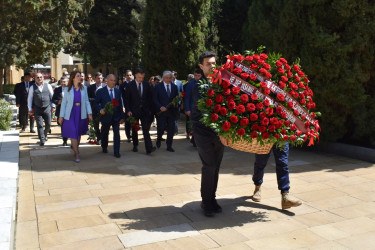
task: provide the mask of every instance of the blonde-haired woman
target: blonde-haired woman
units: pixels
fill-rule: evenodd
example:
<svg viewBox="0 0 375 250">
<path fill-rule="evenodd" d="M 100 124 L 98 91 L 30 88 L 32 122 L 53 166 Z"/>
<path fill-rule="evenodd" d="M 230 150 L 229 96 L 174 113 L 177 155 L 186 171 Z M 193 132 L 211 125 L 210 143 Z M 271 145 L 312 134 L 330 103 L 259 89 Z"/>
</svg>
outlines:
<svg viewBox="0 0 375 250">
<path fill-rule="evenodd" d="M 88 118 L 91 122 L 92 118 L 92 112 L 88 97 L 86 85 L 85 87 L 81 82 L 81 73 L 77 71 L 73 71 L 70 75 L 69 83 L 67 88 L 65 88 L 63 101 L 62 99 L 59 122 L 63 127 L 63 137 L 71 139 L 72 148 L 74 152 L 75 162 L 80 162 L 79 153 L 79 147 L 81 136 L 86 134 L 88 130 Z"/>
</svg>

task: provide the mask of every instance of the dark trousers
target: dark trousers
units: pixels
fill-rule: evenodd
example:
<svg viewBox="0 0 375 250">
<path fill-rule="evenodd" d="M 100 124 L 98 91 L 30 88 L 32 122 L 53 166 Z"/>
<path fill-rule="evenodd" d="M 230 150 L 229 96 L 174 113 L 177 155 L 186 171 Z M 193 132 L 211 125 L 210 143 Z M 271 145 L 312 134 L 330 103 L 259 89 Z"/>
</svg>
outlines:
<svg viewBox="0 0 375 250">
<path fill-rule="evenodd" d="M 202 167 L 201 186 L 201 195 L 203 203 L 210 204 L 215 199 L 216 195 L 217 186 L 219 177 L 219 171 L 224 151 L 224 147 L 220 140 L 218 136 L 210 133 L 205 134 L 205 131 L 198 128 L 194 128 L 195 141 L 198 149 L 199 156 L 203 165 Z"/>
<path fill-rule="evenodd" d="M 59 125 L 61 129 L 61 136 L 63 133 L 63 126 L 59 124 L 58 119 L 57 120 L 58 127 Z M 67 143 L 67 139 L 69 138 L 63 137 L 63 142 L 66 143 Z"/>
<path fill-rule="evenodd" d="M 51 126 L 51 106 L 49 106 L 45 108 L 34 108 L 34 114 L 37 126 L 39 140 L 44 143 Z M 44 125 L 43 123 L 44 121 Z"/>
<path fill-rule="evenodd" d="M 30 130 L 33 130 L 34 128 L 34 120 L 28 113 L 28 106 L 26 105 L 21 105 L 19 108 L 19 121 L 20 125 L 23 129 L 27 126 L 28 122 L 28 119 L 31 119 L 29 120 L 30 124 Z"/>
<path fill-rule="evenodd" d="M 278 148 L 274 145 L 272 149 L 274 155 L 276 166 L 276 172 L 277 176 L 278 188 L 282 193 L 288 193 L 290 188 L 289 173 L 288 163 L 289 147 L 289 143 L 285 143 L 285 148 Z M 264 170 L 267 164 L 271 152 L 268 154 L 256 154 L 256 159 L 254 165 L 254 171 L 253 180 L 254 184 L 258 186 L 262 184 L 263 182 Z"/>
<path fill-rule="evenodd" d="M 120 138 L 119 125 L 119 121 L 116 121 L 112 120 L 111 122 L 107 123 L 102 123 L 101 132 L 102 137 L 101 140 L 101 146 L 103 149 L 108 147 L 108 137 L 110 128 L 112 125 L 113 133 L 114 149 L 114 153 L 119 153 L 120 149 Z"/>
<path fill-rule="evenodd" d="M 173 147 L 172 146 L 173 138 L 175 131 L 175 122 L 176 120 L 171 116 L 166 115 L 164 114 L 160 114 L 159 117 L 157 125 L 157 140 L 159 141 L 161 140 L 163 135 L 166 128 L 168 129 L 167 136 L 166 145 L 167 143 L 167 148 Z"/>
<path fill-rule="evenodd" d="M 93 120 L 94 128 L 97 139 L 97 141 L 98 141 L 102 140 L 100 126 L 100 119 L 97 119 L 97 118 L 99 115 L 99 113 L 95 113 L 93 116 Z"/>
<path fill-rule="evenodd" d="M 145 115 L 144 115 L 140 117 L 135 117 L 140 120 L 142 129 L 142 131 L 145 143 L 145 147 L 146 151 L 151 151 L 152 147 L 152 144 L 149 131 L 149 117 Z M 132 134 L 133 146 L 138 146 L 139 142 L 138 137 L 138 132 L 134 129 L 136 128 L 132 127 Z"/>
<path fill-rule="evenodd" d="M 125 127 L 125 132 L 127 139 L 130 139 L 131 137 L 131 125 L 129 121 L 127 121 L 128 116 L 126 114 L 125 119 L 125 123 L 124 121 Z"/>
</svg>

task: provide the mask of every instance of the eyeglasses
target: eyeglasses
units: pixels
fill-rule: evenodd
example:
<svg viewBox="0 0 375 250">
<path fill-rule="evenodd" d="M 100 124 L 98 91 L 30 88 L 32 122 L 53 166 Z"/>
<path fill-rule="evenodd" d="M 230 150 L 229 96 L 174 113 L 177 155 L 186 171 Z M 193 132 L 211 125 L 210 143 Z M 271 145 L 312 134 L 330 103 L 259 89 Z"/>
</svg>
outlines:
<svg viewBox="0 0 375 250">
<path fill-rule="evenodd" d="M 38 76 L 35 78 L 43 78 L 43 76 Z"/>
</svg>

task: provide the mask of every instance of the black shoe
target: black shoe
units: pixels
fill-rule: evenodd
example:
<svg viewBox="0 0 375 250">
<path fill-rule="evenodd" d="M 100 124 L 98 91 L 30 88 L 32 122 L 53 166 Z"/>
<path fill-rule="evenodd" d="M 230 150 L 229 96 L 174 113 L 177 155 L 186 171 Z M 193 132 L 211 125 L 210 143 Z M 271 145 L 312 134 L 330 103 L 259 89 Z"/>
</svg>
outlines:
<svg viewBox="0 0 375 250">
<path fill-rule="evenodd" d="M 122 156 L 118 153 L 114 153 L 114 155 L 116 158 L 120 158 Z"/>
<path fill-rule="evenodd" d="M 218 204 L 216 199 L 214 199 L 212 204 L 214 209 L 214 212 L 217 213 L 221 213 L 222 211 L 222 207 Z"/>
<path fill-rule="evenodd" d="M 214 208 L 213 209 L 212 205 L 208 205 L 203 203 L 202 201 L 200 205 L 203 211 L 203 214 L 207 217 L 213 217 L 215 215 Z"/>
<path fill-rule="evenodd" d="M 35 131 L 36 130 L 32 129 L 31 128 L 30 133 L 35 133 Z"/>
<path fill-rule="evenodd" d="M 130 143 L 131 142 L 131 138 L 127 138 L 127 142 Z"/>
<path fill-rule="evenodd" d="M 161 138 L 161 141 L 165 141 L 167 139 Z"/>
<path fill-rule="evenodd" d="M 63 145 L 61 146 L 67 146 L 67 142 L 63 142 Z"/>
<path fill-rule="evenodd" d="M 167 151 L 171 152 L 175 152 L 175 151 L 172 147 L 168 147 L 167 150 Z"/>
<path fill-rule="evenodd" d="M 156 150 L 156 147 L 153 146 L 151 149 L 152 150 L 147 150 L 147 152 L 145 153 L 150 154 Z"/>
<path fill-rule="evenodd" d="M 25 128 L 23 128 L 22 127 L 21 132 L 25 132 Z"/>
<path fill-rule="evenodd" d="M 49 131 L 49 134 L 51 134 L 51 128 Z"/>
<path fill-rule="evenodd" d="M 159 148 L 161 147 L 161 140 L 157 140 L 156 143 L 156 147 Z"/>
<path fill-rule="evenodd" d="M 44 146 L 45 142 L 43 141 L 41 141 L 40 144 L 40 146 Z"/>
<path fill-rule="evenodd" d="M 133 146 L 133 152 L 138 152 L 137 146 Z"/>
<path fill-rule="evenodd" d="M 104 153 L 108 153 L 108 152 L 107 148 L 102 148 L 102 152 Z"/>
</svg>

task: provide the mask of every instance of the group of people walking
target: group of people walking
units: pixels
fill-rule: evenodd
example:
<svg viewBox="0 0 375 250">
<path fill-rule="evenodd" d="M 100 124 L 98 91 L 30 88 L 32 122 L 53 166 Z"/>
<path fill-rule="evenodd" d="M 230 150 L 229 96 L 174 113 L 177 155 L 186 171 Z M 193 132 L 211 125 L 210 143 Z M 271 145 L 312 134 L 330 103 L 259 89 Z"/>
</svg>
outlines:
<svg viewBox="0 0 375 250">
<path fill-rule="evenodd" d="M 128 70 L 122 83 L 116 82 L 116 77 L 111 74 L 106 77 L 106 83 L 103 82 L 103 75 L 99 72 L 95 74 L 94 84 L 85 85 L 81 72 L 75 71 L 70 74 L 70 78 L 63 76 L 60 80 L 60 86 L 53 91 L 50 85 L 43 82 L 43 74 L 36 73 L 35 83 L 28 82 L 28 74 L 25 74 L 25 81 L 16 86 L 17 106 L 19 107 L 20 123 L 23 131 L 27 123 L 27 114 L 35 116 L 41 147 L 48 139 L 47 134 L 50 129 L 51 115 L 54 111 L 58 119 L 63 139 L 63 145 L 67 146 L 67 139 L 71 138 L 71 146 L 74 152 L 74 162 L 80 162 L 80 155 L 79 148 L 81 136 L 87 134 L 89 120 L 93 124 L 97 138 L 97 144 L 101 146 L 103 153 L 108 153 L 108 137 L 111 126 L 113 133 L 113 152 L 115 157 L 120 158 L 120 124 L 125 123 L 125 131 L 128 141 L 133 140 L 133 152 L 138 152 L 139 139 L 137 127 L 130 123 L 128 118 L 133 117 L 132 121 L 140 121 L 147 155 L 161 147 L 162 135 L 167 131 L 166 147 L 169 152 L 174 152 L 173 143 L 173 138 L 177 130 L 177 125 L 176 121 L 180 112 L 179 107 L 167 105 L 184 90 L 186 95 L 183 104 L 187 119 L 193 126 L 187 126 L 187 137 L 191 130 L 195 133 L 191 143 L 196 146 L 202 163 L 201 192 L 202 201 L 201 206 L 204 215 L 211 217 L 223 210 L 216 200 L 216 193 L 219 177 L 219 171 L 224 152 L 224 146 L 215 131 L 200 122 L 202 115 L 198 107 L 198 100 L 202 97 L 199 91 L 198 81 L 207 77 L 216 63 L 215 53 L 209 52 L 203 52 L 199 59 L 199 67 L 190 81 L 184 85 L 177 83 L 172 71 L 164 71 L 161 78 L 156 77 L 152 78 L 153 84 L 145 80 L 145 72 L 141 69 L 137 69 L 133 77 L 132 71 Z M 274 146 L 272 150 L 275 158 L 278 187 L 282 195 L 282 210 L 301 205 L 300 201 L 291 199 L 288 195 L 290 186 L 288 161 L 289 145 L 281 149 Z M 253 179 L 255 187 L 252 199 L 257 202 L 261 201 L 261 186 L 263 182 L 264 170 L 271 153 L 263 155 L 256 155 Z M 152 142 L 149 131 L 151 124 L 155 116 L 157 121 L 157 131 L 156 148 Z M 112 105 L 113 112 L 108 112 L 107 105 Z M 25 96 L 27 100 L 25 107 Z"/>
</svg>

